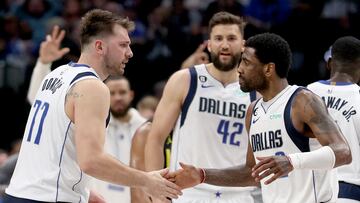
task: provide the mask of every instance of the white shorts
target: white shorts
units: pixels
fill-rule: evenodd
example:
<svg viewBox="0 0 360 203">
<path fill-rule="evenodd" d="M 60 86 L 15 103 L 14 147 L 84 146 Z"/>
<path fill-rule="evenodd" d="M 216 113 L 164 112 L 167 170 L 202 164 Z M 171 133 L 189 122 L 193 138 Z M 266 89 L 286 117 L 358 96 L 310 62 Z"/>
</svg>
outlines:
<svg viewBox="0 0 360 203">
<path fill-rule="evenodd" d="M 210 187 L 212 188 L 206 187 L 197 187 L 183 190 L 183 195 L 176 199 L 171 202 L 176 203 L 256 203 L 253 198 L 252 193 L 255 189 L 249 187 L 245 190 L 238 188 L 235 190 L 231 189 L 229 190 L 225 187 Z"/>
</svg>

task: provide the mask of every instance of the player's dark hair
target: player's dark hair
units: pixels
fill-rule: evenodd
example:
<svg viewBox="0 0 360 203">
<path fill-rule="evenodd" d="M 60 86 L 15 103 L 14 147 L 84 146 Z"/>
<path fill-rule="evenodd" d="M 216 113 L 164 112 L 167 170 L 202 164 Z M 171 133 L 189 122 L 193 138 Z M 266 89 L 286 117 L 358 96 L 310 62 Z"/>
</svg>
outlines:
<svg viewBox="0 0 360 203">
<path fill-rule="evenodd" d="M 249 38 L 245 43 L 245 47 L 251 47 L 255 49 L 255 54 L 260 62 L 264 64 L 270 63 L 274 63 L 276 72 L 279 77 L 283 78 L 287 77 L 289 69 L 290 69 L 292 56 L 291 51 L 289 45 L 283 38 L 278 35 L 270 33 L 262 33 L 264 34 L 259 34 Z"/>
</svg>

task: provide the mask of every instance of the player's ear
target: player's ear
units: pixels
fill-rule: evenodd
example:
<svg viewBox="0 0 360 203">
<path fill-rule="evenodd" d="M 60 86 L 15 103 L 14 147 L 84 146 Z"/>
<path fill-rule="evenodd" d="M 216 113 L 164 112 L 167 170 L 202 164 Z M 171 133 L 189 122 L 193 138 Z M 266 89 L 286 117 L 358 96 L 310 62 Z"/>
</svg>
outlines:
<svg viewBox="0 0 360 203">
<path fill-rule="evenodd" d="M 269 63 L 265 64 L 264 71 L 265 76 L 269 77 L 270 76 L 274 74 L 275 72 L 276 74 L 275 65 L 275 64 L 271 62 L 272 63 Z"/>
<path fill-rule="evenodd" d="M 96 53 L 103 55 L 105 50 L 104 48 L 104 44 L 102 40 L 95 40 L 94 46 L 95 48 Z"/>
<path fill-rule="evenodd" d="M 210 43 L 211 45 L 210 40 L 207 40 L 207 44 L 206 42 L 207 46 L 207 50 L 210 52 L 211 52 L 211 48 Z"/>
</svg>

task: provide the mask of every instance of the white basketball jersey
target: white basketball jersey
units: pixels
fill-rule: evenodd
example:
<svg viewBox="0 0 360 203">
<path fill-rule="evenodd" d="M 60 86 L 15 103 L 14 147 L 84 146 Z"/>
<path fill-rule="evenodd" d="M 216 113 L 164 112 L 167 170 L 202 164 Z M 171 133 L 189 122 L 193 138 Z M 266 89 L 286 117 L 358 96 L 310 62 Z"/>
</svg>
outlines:
<svg viewBox="0 0 360 203">
<path fill-rule="evenodd" d="M 111 117 L 108 127 L 105 141 L 104 150 L 128 166 L 130 163 L 130 154 L 132 139 L 138 127 L 144 123 L 146 119 L 142 117 L 136 109 L 130 107 L 129 112 L 131 118 L 129 122 L 122 122 L 112 116 Z M 113 203 L 119 202 L 124 203 L 131 203 L 130 188 L 126 186 L 109 183 L 92 177 L 89 183 L 89 188 L 97 192 L 103 196 L 106 202 Z"/>
<path fill-rule="evenodd" d="M 61 66 L 47 75 L 42 82 L 30 111 L 16 167 L 9 186 L 6 190 L 7 194 L 17 197 L 22 198 L 48 202 L 77 202 L 88 203 L 89 192 L 85 187 L 88 178 L 86 174 L 82 172 L 77 162 L 77 155 L 75 146 L 74 125 L 65 113 L 65 98 L 68 91 L 76 82 L 86 79 L 97 79 L 98 77 L 95 71 L 87 65 L 72 63 Z"/>
<path fill-rule="evenodd" d="M 340 128 L 343 134 L 347 140 L 351 150 L 352 156 L 352 163 L 348 165 L 344 165 L 337 168 L 338 172 L 338 180 L 343 181 L 357 185 L 360 185 L 360 88 L 357 84 L 349 83 L 338 83 L 326 81 L 320 81 L 307 85 L 309 89 L 320 96 L 324 101 L 328 109 L 330 114 L 336 122 Z"/>
<path fill-rule="evenodd" d="M 288 86 L 275 97 L 266 103 L 261 99 L 255 104 L 252 115 L 249 133 L 250 137 L 250 141 L 255 157 L 263 157 L 276 155 L 281 156 L 296 153 L 307 152 L 311 150 L 308 138 L 298 132 L 294 127 L 292 123 L 290 114 L 291 110 L 292 101 L 298 90 L 303 89 L 296 86 Z M 264 182 L 267 178 L 261 182 L 262 194 L 264 203 L 308 203 L 331 202 L 335 202 L 337 197 L 338 187 L 335 170 L 294 170 L 286 176 L 280 178 L 268 185 L 265 185 Z"/>
<path fill-rule="evenodd" d="M 208 73 L 204 64 L 189 69 L 191 78 L 189 91 L 182 107 L 182 111 L 178 119 L 173 135 L 173 139 L 171 155 L 171 162 L 170 166 L 172 170 L 179 169 L 179 162 L 190 164 L 200 167 L 207 168 L 224 168 L 239 165 L 244 165 L 246 161 L 248 138 L 245 127 L 245 117 L 246 111 L 251 101 L 249 93 L 242 92 L 238 82 L 231 83 L 225 87 Z M 208 193 L 207 197 L 217 199 L 221 198 L 221 194 L 232 192 L 232 194 L 241 192 L 245 190 L 249 193 L 254 188 L 226 187 L 211 186 L 207 184 L 201 184 L 193 188 L 182 191 L 185 192 L 176 202 L 190 194 L 203 191 Z M 251 94 L 254 98 L 256 94 Z"/>
</svg>

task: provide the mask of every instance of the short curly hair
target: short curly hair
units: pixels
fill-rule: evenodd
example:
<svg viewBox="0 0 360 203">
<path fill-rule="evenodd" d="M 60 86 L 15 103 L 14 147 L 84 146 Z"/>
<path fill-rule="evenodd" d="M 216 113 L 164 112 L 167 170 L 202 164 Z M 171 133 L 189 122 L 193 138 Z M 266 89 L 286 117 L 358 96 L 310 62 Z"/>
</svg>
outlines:
<svg viewBox="0 0 360 203">
<path fill-rule="evenodd" d="M 251 47 L 255 49 L 255 54 L 260 62 L 264 64 L 271 63 L 275 63 L 275 68 L 277 75 L 281 78 L 286 78 L 288 74 L 291 64 L 292 56 L 289 44 L 280 36 L 272 33 L 262 33 L 264 34 L 259 34 L 249 38 L 245 43 L 245 47 Z"/>
</svg>

